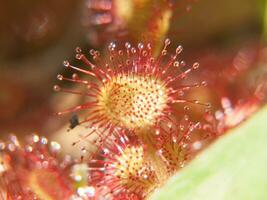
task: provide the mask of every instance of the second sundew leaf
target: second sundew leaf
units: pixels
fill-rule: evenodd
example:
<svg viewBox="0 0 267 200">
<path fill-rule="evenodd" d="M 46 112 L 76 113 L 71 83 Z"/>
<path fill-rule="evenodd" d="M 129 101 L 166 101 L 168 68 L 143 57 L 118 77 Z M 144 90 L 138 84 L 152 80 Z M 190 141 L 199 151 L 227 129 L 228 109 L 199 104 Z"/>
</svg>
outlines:
<svg viewBox="0 0 267 200">
<path fill-rule="evenodd" d="M 153 200 L 174 199 L 185 200 L 197 200 L 201 199 L 210 200 L 258 200 L 267 199 L 267 194 L 266 190 L 267 182 L 266 166 L 267 160 L 267 152 L 266 148 L 267 134 L 266 129 L 267 131 L 267 106 L 253 117 L 243 124 L 221 138 L 214 144 L 200 155 L 190 164 L 183 170 L 173 177 L 160 189 L 153 194 L 150 199 Z"/>
</svg>

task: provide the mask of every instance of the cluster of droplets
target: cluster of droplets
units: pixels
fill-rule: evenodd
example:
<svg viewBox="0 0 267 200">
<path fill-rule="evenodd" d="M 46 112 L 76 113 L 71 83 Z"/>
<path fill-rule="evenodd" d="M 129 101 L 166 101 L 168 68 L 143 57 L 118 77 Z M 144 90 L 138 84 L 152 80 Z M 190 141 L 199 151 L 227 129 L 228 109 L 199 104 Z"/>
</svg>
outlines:
<svg viewBox="0 0 267 200">
<path fill-rule="evenodd" d="M 200 123 L 194 123 L 190 121 L 188 116 L 186 114 L 180 122 L 178 128 L 169 122 L 165 128 L 157 129 L 155 133 L 155 143 L 157 147 L 160 156 L 164 163 L 168 173 L 170 175 L 174 173 L 179 169 L 184 167 L 186 163 L 192 159 L 192 151 L 194 151 L 194 144 L 193 135 L 195 131 L 201 129 Z"/>
<path fill-rule="evenodd" d="M 230 99 L 226 97 L 222 97 L 221 100 L 221 105 L 222 109 L 221 110 L 217 110 L 214 114 L 210 112 L 207 112 L 204 116 L 205 123 L 203 123 L 203 130 L 205 130 L 208 135 L 207 137 L 211 139 L 215 139 L 219 136 L 224 134 L 228 130 L 237 126 L 241 123 L 243 122 L 259 109 L 261 103 L 260 99 L 257 98 L 252 96 L 252 97 L 248 99 L 238 103 L 236 105 L 232 105 L 232 103 Z"/>
<path fill-rule="evenodd" d="M 76 49 L 76 59 L 82 61 L 82 67 L 73 66 L 68 61 L 64 61 L 64 66 L 81 74 L 74 73 L 70 79 L 58 74 L 58 81 L 68 81 L 84 85 L 85 89 L 81 92 L 62 88 L 57 85 L 53 88 L 56 90 L 87 97 L 85 103 L 57 113 L 59 115 L 81 111 L 81 116 L 85 117 L 80 121 L 76 120 L 75 125 L 71 125 L 72 129 L 77 125 L 85 124 L 88 128 L 88 133 L 73 145 L 82 140 L 87 140 L 96 146 L 98 151 L 92 154 L 89 160 L 90 178 L 96 191 L 95 194 L 106 196 L 111 195 L 118 198 L 118 194 L 123 193 L 141 199 L 145 198 L 152 191 L 159 186 L 172 174 L 185 165 L 191 158 L 190 152 L 193 147 L 191 135 L 199 127 L 198 123 L 193 124 L 185 114 L 191 104 L 202 106 L 209 108 L 210 104 L 201 102 L 197 100 L 188 100 L 184 98 L 186 92 L 193 88 L 206 86 L 206 82 L 186 84 L 185 80 L 191 72 L 199 68 L 199 63 L 194 63 L 188 67 L 186 62 L 178 58 L 183 49 L 181 45 L 177 46 L 174 54 L 169 55 L 167 49 L 171 44 L 170 39 L 166 39 L 163 48 L 157 58 L 153 56 L 151 44 L 138 43 L 136 47 L 127 42 L 122 48 L 113 42 L 108 46 L 109 60 L 101 59 L 100 52 L 90 49 L 91 61 L 83 54 L 80 48 Z M 176 104 L 185 104 L 182 110 L 177 111 Z M 88 154 L 87 148 L 83 147 L 83 156 Z M 91 135 L 97 135 L 96 139 L 90 141 Z M 183 123 L 179 122 L 179 118 L 184 118 Z"/>
<path fill-rule="evenodd" d="M 83 74 L 89 75 L 91 77 L 83 80 L 75 72 L 71 78 L 67 78 L 62 75 L 58 75 L 58 79 L 82 84 L 86 86 L 83 92 L 64 89 L 57 85 L 54 87 L 55 91 L 61 91 L 88 97 L 88 101 L 83 104 L 57 113 L 60 115 L 71 112 L 86 111 L 87 117 L 80 123 L 86 123 L 101 129 L 108 129 L 112 130 L 117 126 L 133 130 L 141 127 L 143 129 L 151 128 L 156 124 L 167 119 L 169 114 L 174 112 L 172 107 L 177 103 L 185 103 L 202 105 L 207 107 L 211 106 L 207 103 L 202 103 L 197 100 L 188 100 L 183 98 L 186 92 L 192 88 L 207 86 L 205 81 L 193 84 L 183 84 L 183 80 L 194 70 L 199 69 L 199 63 L 194 63 L 191 67 L 187 67 L 184 61 L 178 61 L 178 56 L 182 51 L 180 44 L 176 49 L 176 53 L 167 58 L 167 48 L 170 44 L 170 40 L 166 38 L 161 55 L 157 58 L 153 57 L 150 44 L 145 45 L 140 42 L 135 49 L 131 44 L 127 42 L 124 49 L 118 51 L 115 43 L 109 44 L 109 61 L 101 60 L 99 51 L 90 50 L 90 54 L 94 60 L 95 64 L 88 60 L 82 52 L 80 48 L 77 48 L 77 52 L 76 59 L 81 60 L 88 69 L 80 67 L 73 66 L 67 61 L 63 61 L 65 66 Z"/>
<path fill-rule="evenodd" d="M 34 134 L 27 138 L 25 143 L 21 143 L 15 135 L 10 135 L 10 139 L 5 142 L 0 142 L 0 189 L 1 187 L 0 195 L 1 199 L 23 200 L 34 199 L 56 200 L 60 199 L 64 200 L 70 199 L 77 200 L 83 196 L 83 199 L 93 196 L 93 190 L 86 184 L 80 184 L 82 178 L 87 180 L 88 176 L 77 178 L 83 174 L 88 170 L 87 166 L 82 168 L 82 165 L 66 154 L 63 159 L 59 157 L 59 155 L 61 148 L 60 144 L 54 141 L 49 142 L 47 138 Z"/>
<path fill-rule="evenodd" d="M 96 187 L 98 191 L 102 191 L 102 194 L 106 192 L 113 195 L 114 197 L 120 195 L 121 193 L 134 194 L 135 197 L 143 198 L 160 183 L 154 169 L 150 162 L 146 158 L 146 151 L 144 146 L 135 136 L 131 136 L 131 134 L 123 131 L 118 131 L 114 138 L 108 141 L 101 149 L 101 153 L 96 156 L 89 161 L 90 180 Z"/>
</svg>

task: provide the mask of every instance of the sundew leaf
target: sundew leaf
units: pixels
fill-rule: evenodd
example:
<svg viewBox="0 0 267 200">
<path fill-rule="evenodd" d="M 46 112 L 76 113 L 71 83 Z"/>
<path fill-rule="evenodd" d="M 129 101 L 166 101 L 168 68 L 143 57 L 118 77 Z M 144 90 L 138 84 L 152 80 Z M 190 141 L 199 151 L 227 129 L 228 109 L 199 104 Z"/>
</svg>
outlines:
<svg viewBox="0 0 267 200">
<path fill-rule="evenodd" d="M 153 194 L 150 198 L 150 200 L 232 200 L 262 200 L 267 199 L 267 112 L 267 105 L 262 110 L 240 126 L 234 129 L 220 139 L 203 152 L 185 168 L 172 177 L 164 186 Z"/>
</svg>

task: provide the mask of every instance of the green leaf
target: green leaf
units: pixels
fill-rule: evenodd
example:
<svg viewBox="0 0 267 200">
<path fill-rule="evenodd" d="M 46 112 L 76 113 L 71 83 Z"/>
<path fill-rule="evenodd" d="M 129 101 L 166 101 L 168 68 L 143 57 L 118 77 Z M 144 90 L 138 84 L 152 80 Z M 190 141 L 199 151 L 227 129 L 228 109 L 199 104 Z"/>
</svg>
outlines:
<svg viewBox="0 0 267 200">
<path fill-rule="evenodd" d="M 164 186 L 153 194 L 149 199 L 154 200 L 240 200 L 267 200 L 267 106 L 247 121 L 237 128 L 232 130 L 204 151 L 193 161 L 185 168 L 169 179 Z"/>
</svg>

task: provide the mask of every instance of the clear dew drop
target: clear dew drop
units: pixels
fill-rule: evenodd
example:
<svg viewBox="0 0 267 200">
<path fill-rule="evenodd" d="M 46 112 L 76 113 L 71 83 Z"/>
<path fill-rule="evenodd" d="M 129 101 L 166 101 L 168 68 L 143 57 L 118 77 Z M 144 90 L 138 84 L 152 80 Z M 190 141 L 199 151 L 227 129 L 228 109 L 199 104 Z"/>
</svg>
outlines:
<svg viewBox="0 0 267 200">
<path fill-rule="evenodd" d="M 81 150 L 83 154 L 86 154 L 87 152 L 86 148 L 84 147 L 82 147 Z"/>
<path fill-rule="evenodd" d="M 196 104 L 199 104 L 199 101 L 198 100 L 194 100 L 192 101 Z"/>
<path fill-rule="evenodd" d="M 95 193 L 95 188 L 91 186 L 86 186 L 84 187 L 79 187 L 77 190 L 78 195 L 82 197 L 94 197 Z"/>
<path fill-rule="evenodd" d="M 60 151 L 61 147 L 62 146 L 58 143 L 54 141 L 51 141 L 50 146 L 50 148 L 51 152 L 56 153 Z"/>
<path fill-rule="evenodd" d="M 61 89 L 62 88 L 58 85 L 56 85 L 53 87 L 54 91 L 59 92 Z"/>
<path fill-rule="evenodd" d="M 57 79 L 61 81 L 62 79 L 63 81 L 63 76 L 60 74 L 58 74 L 57 77 Z"/>
<path fill-rule="evenodd" d="M 73 73 L 72 75 L 72 79 L 77 80 L 79 79 L 79 77 L 77 73 Z"/>
<path fill-rule="evenodd" d="M 66 67 L 70 67 L 68 66 L 70 65 L 68 61 L 63 61 L 63 65 Z"/>
<path fill-rule="evenodd" d="M 16 146 L 19 146 L 19 142 L 17 136 L 13 134 L 12 133 L 9 137 L 11 142 Z"/>
<path fill-rule="evenodd" d="M 138 49 L 141 50 L 145 47 L 144 46 L 143 43 L 138 43 Z"/>
<path fill-rule="evenodd" d="M 164 56 L 167 55 L 167 50 L 162 50 L 161 54 Z"/>
<path fill-rule="evenodd" d="M 32 141 L 35 143 L 39 142 L 40 140 L 39 136 L 35 134 L 32 136 Z"/>
<path fill-rule="evenodd" d="M 186 66 L 186 62 L 185 61 L 181 61 L 180 64 L 181 67 L 185 67 Z"/>
<path fill-rule="evenodd" d="M 193 69 L 198 69 L 200 65 L 200 64 L 196 62 L 196 63 L 193 64 Z"/>
<path fill-rule="evenodd" d="M 184 106 L 184 110 L 187 111 L 191 110 L 190 109 L 189 106 Z"/>
<path fill-rule="evenodd" d="M 146 57 L 148 55 L 147 51 L 143 51 L 142 53 L 143 57 Z"/>
<path fill-rule="evenodd" d="M 116 47 L 116 44 L 113 42 L 111 42 L 108 47 L 109 51 L 114 51 Z"/>
<path fill-rule="evenodd" d="M 136 50 L 133 46 L 131 49 L 131 53 L 134 54 L 136 53 Z"/>
<path fill-rule="evenodd" d="M 166 38 L 165 40 L 165 44 L 166 46 L 170 45 L 171 41 L 169 38 Z"/>
<path fill-rule="evenodd" d="M 202 81 L 201 84 L 203 86 L 207 86 L 208 85 L 206 81 Z"/>
<path fill-rule="evenodd" d="M 195 141 L 197 142 L 194 142 L 192 146 L 194 148 L 192 149 L 199 150 L 202 148 L 202 143 L 199 141 Z"/>
<path fill-rule="evenodd" d="M 76 54 L 75 57 L 76 59 L 81 60 L 82 58 L 82 54 Z"/>
<path fill-rule="evenodd" d="M 180 44 L 176 49 L 176 53 L 177 55 L 181 53 L 183 50 L 183 48 Z"/>
<path fill-rule="evenodd" d="M 180 64 L 179 61 L 175 61 L 173 64 L 174 67 L 179 67 Z"/>
<path fill-rule="evenodd" d="M 95 54 L 95 50 L 94 49 L 90 49 L 89 52 L 90 55 L 94 56 Z"/>
<path fill-rule="evenodd" d="M 82 51 L 80 47 L 76 47 L 75 51 L 77 51 L 75 52 L 80 54 Z"/>
<path fill-rule="evenodd" d="M 48 139 L 44 137 L 41 137 L 40 142 L 41 144 L 46 145 L 48 143 Z"/>
<path fill-rule="evenodd" d="M 28 152 L 32 152 L 33 151 L 33 147 L 29 145 L 28 144 L 25 148 L 25 151 Z"/>
<path fill-rule="evenodd" d="M 125 43 L 125 48 L 128 49 L 130 49 L 131 48 L 131 44 L 128 42 Z"/>
<path fill-rule="evenodd" d="M 148 50 L 151 50 L 152 48 L 152 47 L 151 43 L 148 43 L 147 46 Z"/>
</svg>

